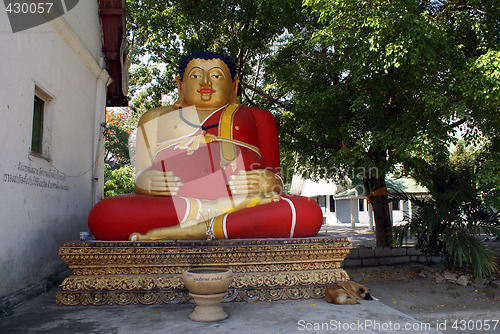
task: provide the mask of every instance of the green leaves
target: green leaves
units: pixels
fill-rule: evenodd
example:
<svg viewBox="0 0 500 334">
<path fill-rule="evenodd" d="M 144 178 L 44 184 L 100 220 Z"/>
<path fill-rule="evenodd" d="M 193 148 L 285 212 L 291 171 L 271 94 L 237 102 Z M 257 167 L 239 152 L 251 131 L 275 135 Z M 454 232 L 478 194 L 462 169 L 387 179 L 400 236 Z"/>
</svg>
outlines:
<svg viewBox="0 0 500 334">
<path fill-rule="evenodd" d="M 272 52 L 275 42 L 279 40 L 285 32 L 295 30 L 297 23 L 304 19 L 301 0 L 294 0 L 285 2 L 278 0 L 266 0 L 246 1 L 242 0 L 170 1 L 153 1 L 128 1 L 128 11 L 131 24 L 129 40 L 133 41 L 134 62 L 139 68 L 146 67 L 145 72 L 160 64 L 164 66 L 161 74 L 150 73 L 152 84 L 156 91 L 164 95 L 173 91 L 175 87 L 167 86 L 167 82 L 174 82 L 176 67 L 181 57 L 189 53 L 203 51 L 211 51 L 220 52 L 231 56 L 236 63 L 239 77 L 244 81 L 255 76 L 254 68 L 260 58 Z M 131 83 L 141 85 L 140 76 L 132 76 Z M 153 97 L 158 102 L 162 99 L 162 95 Z M 141 104 L 136 108 L 138 112 L 144 109 Z"/>
<path fill-rule="evenodd" d="M 498 53 L 499 20 L 495 5 L 489 1 L 470 1 L 465 5 L 453 2 L 413 1 L 309 0 L 304 2 L 311 18 L 300 31 L 290 35 L 288 41 L 265 61 L 265 84 L 272 87 L 273 96 L 282 96 L 280 106 L 268 105 L 284 116 L 279 118 L 282 133 L 291 137 L 282 141 L 282 149 L 292 151 L 299 157 L 297 161 L 313 170 L 349 165 L 359 167 L 377 167 L 381 173 L 388 173 L 396 163 L 406 163 L 416 157 L 428 158 L 433 155 L 448 151 L 449 144 L 456 141 L 457 126 L 461 125 L 470 131 L 471 137 L 481 134 L 489 138 L 496 136 L 500 127 L 498 114 L 500 97 L 496 95 L 500 88 Z"/>
<path fill-rule="evenodd" d="M 130 193 L 134 193 L 134 171 L 133 167 L 129 166 L 124 166 L 117 169 L 112 169 L 107 163 L 105 166 L 105 176 L 104 193 L 104 197 L 110 197 L 115 196 L 121 194 Z"/>
<path fill-rule="evenodd" d="M 475 179 L 477 188 L 480 190 L 480 194 L 482 199 L 486 205 L 490 205 L 498 210 L 500 209 L 500 142 L 499 137 L 495 137 L 494 139 L 488 142 L 478 151 L 474 164 Z"/>
</svg>

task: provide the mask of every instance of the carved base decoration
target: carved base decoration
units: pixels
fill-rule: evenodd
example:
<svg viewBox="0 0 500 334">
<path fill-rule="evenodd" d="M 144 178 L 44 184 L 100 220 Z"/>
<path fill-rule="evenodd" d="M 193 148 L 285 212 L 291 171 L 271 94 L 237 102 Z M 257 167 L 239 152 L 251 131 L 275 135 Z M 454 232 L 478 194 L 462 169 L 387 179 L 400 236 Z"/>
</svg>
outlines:
<svg viewBox="0 0 500 334">
<path fill-rule="evenodd" d="M 345 239 L 335 239 L 328 237 L 309 238 L 279 239 L 247 239 L 204 241 L 177 241 L 117 242 L 89 241 L 63 244 L 59 252 L 61 257 L 73 271 L 72 275 L 63 281 L 56 296 L 56 304 L 61 305 L 89 305 L 167 304 L 191 302 L 181 277 L 183 270 L 195 267 L 229 267 L 233 272 L 233 281 L 223 301 L 273 301 L 287 299 L 323 298 L 325 287 L 349 279 L 348 274 L 340 267 L 353 245 Z"/>
</svg>

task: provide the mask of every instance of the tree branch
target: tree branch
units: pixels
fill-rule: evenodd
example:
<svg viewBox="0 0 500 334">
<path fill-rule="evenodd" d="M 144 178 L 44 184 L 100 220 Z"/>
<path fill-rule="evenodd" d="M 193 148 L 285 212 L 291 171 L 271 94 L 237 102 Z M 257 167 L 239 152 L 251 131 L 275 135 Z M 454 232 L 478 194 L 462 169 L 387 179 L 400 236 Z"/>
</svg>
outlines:
<svg viewBox="0 0 500 334">
<path fill-rule="evenodd" d="M 345 143 L 338 141 L 335 145 L 325 146 L 327 145 L 322 145 L 317 142 L 313 142 L 312 140 L 305 138 L 299 138 L 292 132 L 285 128 L 281 127 L 282 131 L 293 138 L 302 141 L 307 141 L 311 145 L 325 149 L 338 149 L 346 147 Z M 281 102 L 276 99 L 270 95 L 263 92 L 245 83 L 241 82 L 240 83 L 242 86 L 250 90 L 263 97 L 271 103 L 277 105 L 283 109 L 288 110 L 286 106 Z M 245 94 L 247 97 L 248 98 L 248 94 Z"/>
<path fill-rule="evenodd" d="M 327 69 L 327 73 L 329 77 L 333 80 L 334 84 L 338 84 L 340 81 L 340 76 L 339 72 L 331 73 Z M 325 48 L 323 48 L 321 52 L 322 57 L 328 67 L 331 67 L 331 63 L 327 56 L 327 53 Z"/>
<path fill-rule="evenodd" d="M 166 64 L 170 64 L 173 62 L 169 59 L 168 59 L 163 55 L 164 53 L 163 51 L 157 48 L 156 48 L 152 50 L 156 52 L 154 53 Z"/>
<path fill-rule="evenodd" d="M 252 107 L 258 107 L 254 100 L 244 91 L 242 91 L 242 95 L 246 96 L 245 97 L 249 102 Z"/>
<path fill-rule="evenodd" d="M 267 101 L 284 109 L 287 109 L 285 105 L 281 102 L 272 96 L 261 91 L 241 81 L 240 82 L 240 83 L 243 87 L 252 91 L 266 99 Z"/>
<path fill-rule="evenodd" d="M 459 120 L 446 126 L 447 131 L 448 130 L 454 128 L 463 124 L 467 121 L 466 119 L 462 119 L 460 120 Z"/>
</svg>

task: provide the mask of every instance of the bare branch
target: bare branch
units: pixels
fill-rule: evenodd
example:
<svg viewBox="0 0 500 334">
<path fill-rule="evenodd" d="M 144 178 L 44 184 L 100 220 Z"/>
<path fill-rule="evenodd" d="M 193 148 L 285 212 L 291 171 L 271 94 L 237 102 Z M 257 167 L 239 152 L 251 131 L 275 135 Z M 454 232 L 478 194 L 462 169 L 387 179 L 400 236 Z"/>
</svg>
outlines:
<svg viewBox="0 0 500 334">
<path fill-rule="evenodd" d="M 459 120 L 446 126 L 446 129 L 449 130 L 456 127 L 461 125 L 465 123 L 466 123 L 467 120 L 466 119 L 462 119 L 460 120 Z"/>
<path fill-rule="evenodd" d="M 243 82 L 240 82 L 243 87 L 252 91 L 266 99 L 267 101 L 284 109 L 287 109 L 285 105 L 281 102 L 272 96 L 261 91 Z"/>
</svg>

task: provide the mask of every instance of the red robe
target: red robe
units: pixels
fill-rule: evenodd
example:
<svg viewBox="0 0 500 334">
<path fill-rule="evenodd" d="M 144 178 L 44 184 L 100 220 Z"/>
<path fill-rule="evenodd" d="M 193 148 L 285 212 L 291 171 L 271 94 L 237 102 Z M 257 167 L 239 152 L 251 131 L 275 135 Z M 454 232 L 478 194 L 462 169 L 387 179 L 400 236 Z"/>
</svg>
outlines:
<svg viewBox="0 0 500 334">
<path fill-rule="evenodd" d="M 193 197 L 200 199 L 214 200 L 218 198 L 231 196 L 231 192 L 227 186 L 229 176 L 236 174 L 241 170 L 269 169 L 276 173 L 279 173 L 279 162 L 274 159 L 277 142 L 269 141 L 261 153 L 258 140 L 254 140 L 258 137 L 257 130 L 258 124 L 252 112 L 261 109 L 240 107 L 234 115 L 232 122 L 232 138 L 222 138 L 218 132 L 219 127 L 215 126 L 205 131 L 195 130 L 181 141 L 173 140 L 161 145 L 151 168 L 156 170 L 171 171 L 182 180 L 183 184 L 177 196 Z M 235 156 L 234 168 L 230 163 L 221 168 L 221 144 L 226 140 L 234 144 Z M 211 115 L 203 124 L 208 125 L 215 125 L 219 123 L 222 110 Z M 278 130 L 261 125 L 269 135 Z M 203 137 L 213 141 L 205 144 Z M 262 155 L 268 160 L 268 164 L 264 163 Z M 206 131 L 206 136 L 202 133 Z M 190 146 L 195 148 L 189 149 Z"/>
<path fill-rule="evenodd" d="M 96 204 L 89 215 L 88 221 L 90 230 L 98 240 L 125 240 L 134 232 L 145 233 L 152 229 L 175 225 L 185 219 L 190 204 L 184 197 L 211 200 L 232 195 L 227 186 L 228 177 L 240 170 L 268 169 L 279 175 L 279 152 L 278 131 L 273 114 L 261 109 L 241 106 L 234 114 L 231 121 L 232 138 L 225 138 L 220 136 L 219 126 L 209 128 L 205 131 L 212 141 L 207 143 L 194 139 L 202 139 L 202 130 L 195 131 L 183 141 L 178 141 L 161 144 L 151 168 L 166 171 L 173 171 L 175 175 L 180 177 L 183 184 L 177 196 L 149 196 L 133 194 L 121 195 L 107 198 Z M 284 195 L 281 201 L 253 207 L 222 216 L 212 221 L 212 230 L 217 238 L 309 237 L 316 235 L 323 221 L 322 213 L 316 202 L 304 197 Z M 221 146 L 224 141 L 233 142 L 235 149 L 235 163 L 221 166 Z M 204 122 L 205 126 L 221 123 L 221 112 L 216 112 Z"/>
</svg>

